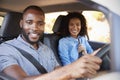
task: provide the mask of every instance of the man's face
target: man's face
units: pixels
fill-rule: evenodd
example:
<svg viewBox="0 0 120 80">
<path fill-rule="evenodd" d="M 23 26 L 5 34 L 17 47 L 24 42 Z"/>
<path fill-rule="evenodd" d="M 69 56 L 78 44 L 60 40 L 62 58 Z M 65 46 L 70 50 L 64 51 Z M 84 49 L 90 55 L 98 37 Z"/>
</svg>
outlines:
<svg viewBox="0 0 120 80">
<path fill-rule="evenodd" d="M 45 21 L 44 23 L 45 17 L 43 15 L 42 16 L 40 11 L 36 11 L 36 10 L 31 9 L 27 11 L 23 16 L 23 20 L 21 20 L 20 25 L 21 25 L 23 38 L 25 40 L 31 44 L 36 44 L 40 39 L 43 35 L 44 31 L 44 29 Z"/>
</svg>

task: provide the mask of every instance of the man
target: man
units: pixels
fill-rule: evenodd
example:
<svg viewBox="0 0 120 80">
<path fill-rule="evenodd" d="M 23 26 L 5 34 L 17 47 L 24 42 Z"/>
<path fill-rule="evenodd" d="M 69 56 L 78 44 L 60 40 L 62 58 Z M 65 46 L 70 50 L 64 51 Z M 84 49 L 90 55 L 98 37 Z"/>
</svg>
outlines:
<svg viewBox="0 0 120 80">
<path fill-rule="evenodd" d="M 18 80 L 67 80 L 81 77 L 90 77 L 96 74 L 96 71 L 100 68 L 99 66 L 102 60 L 97 57 L 93 56 L 94 54 L 93 52 L 93 55 L 86 55 L 82 57 L 78 60 L 71 64 L 58 69 L 54 70 L 54 68 L 59 66 L 59 65 L 56 60 L 51 49 L 50 49 L 39 41 L 42 36 L 43 35 L 45 22 L 44 23 L 45 18 L 43 10 L 40 7 L 36 6 L 28 6 L 23 12 L 23 17 L 21 21 L 20 22 L 20 27 L 22 28 L 22 32 L 21 33 L 18 37 L 19 38 L 15 39 L 2 43 L 0 47 L 0 71 Z M 43 65 L 44 67 L 49 73 L 45 74 L 41 74 L 22 54 L 12 46 L 11 45 L 13 45 L 26 51 L 39 61 L 39 63 Z M 8 45 L 9 43 L 10 45 Z M 52 71 L 53 70 L 55 71 Z"/>
</svg>

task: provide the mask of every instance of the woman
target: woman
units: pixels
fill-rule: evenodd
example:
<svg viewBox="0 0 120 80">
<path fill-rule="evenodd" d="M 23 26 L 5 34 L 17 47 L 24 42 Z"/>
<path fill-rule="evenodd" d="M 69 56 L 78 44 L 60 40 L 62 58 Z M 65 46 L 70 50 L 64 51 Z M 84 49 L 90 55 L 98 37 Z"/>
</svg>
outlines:
<svg viewBox="0 0 120 80">
<path fill-rule="evenodd" d="M 93 52 L 93 50 L 86 39 L 87 33 L 86 19 L 84 17 L 81 13 L 77 12 L 71 12 L 73 13 L 69 13 L 66 17 L 67 21 L 66 19 L 66 24 L 65 33 L 64 37 L 59 40 L 59 44 L 58 49 L 61 61 L 63 65 L 66 65 L 71 63 L 78 59 L 81 55 L 82 57 L 82 54 L 89 54 Z"/>
</svg>

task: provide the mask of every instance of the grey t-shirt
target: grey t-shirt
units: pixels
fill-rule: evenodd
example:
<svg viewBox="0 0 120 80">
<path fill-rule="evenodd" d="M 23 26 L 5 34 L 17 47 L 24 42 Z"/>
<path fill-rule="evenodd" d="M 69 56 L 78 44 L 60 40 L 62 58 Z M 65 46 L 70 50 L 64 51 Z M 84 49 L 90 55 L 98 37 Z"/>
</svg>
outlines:
<svg viewBox="0 0 120 80">
<path fill-rule="evenodd" d="M 16 64 L 20 66 L 28 75 L 36 75 L 41 74 L 34 66 L 31 62 L 26 59 L 17 49 L 9 45 L 8 44 L 13 44 L 11 45 L 17 46 L 17 47 L 22 49 L 26 51 L 32 55 L 33 57 L 37 59 L 40 64 L 44 66 L 45 69 L 49 72 L 53 70 L 55 70 L 53 69 L 57 66 L 59 66 L 58 62 L 57 62 L 55 57 L 53 51 L 45 45 L 40 42 L 39 41 L 39 46 L 38 50 L 34 49 L 31 45 L 26 42 L 19 36 L 17 39 L 14 39 L 1 44 L 0 47 L 0 72 L 4 70 L 6 67 Z M 9 43 L 7 44 L 6 44 L 4 43 Z"/>
</svg>

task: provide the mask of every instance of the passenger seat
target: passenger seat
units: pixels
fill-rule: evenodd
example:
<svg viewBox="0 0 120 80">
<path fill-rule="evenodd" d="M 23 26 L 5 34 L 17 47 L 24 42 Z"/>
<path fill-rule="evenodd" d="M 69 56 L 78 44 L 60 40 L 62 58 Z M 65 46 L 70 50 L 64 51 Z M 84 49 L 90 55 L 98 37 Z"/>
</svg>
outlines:
<svg viewBox="0 0 120 80">
<path fill-rule="evenodd" d="M 58 16 L 58 18 L 56 20 L 52 30 L 53 30 L 53 34 L 44 34 L 44 42 L 43 40 L 44 44 L 45 44 L 52 49 L 56 57 L 56 58 L 60 65 L 62 65 L 61 61 L 59 57 L 58 50 L 58 42 L 61 37 L 62 37 L 62 33 L 64 32 L 64 27 L 62 23 L 63 23 L 65 16 L 63 15 L 62 15 Z"/>
</svg>

